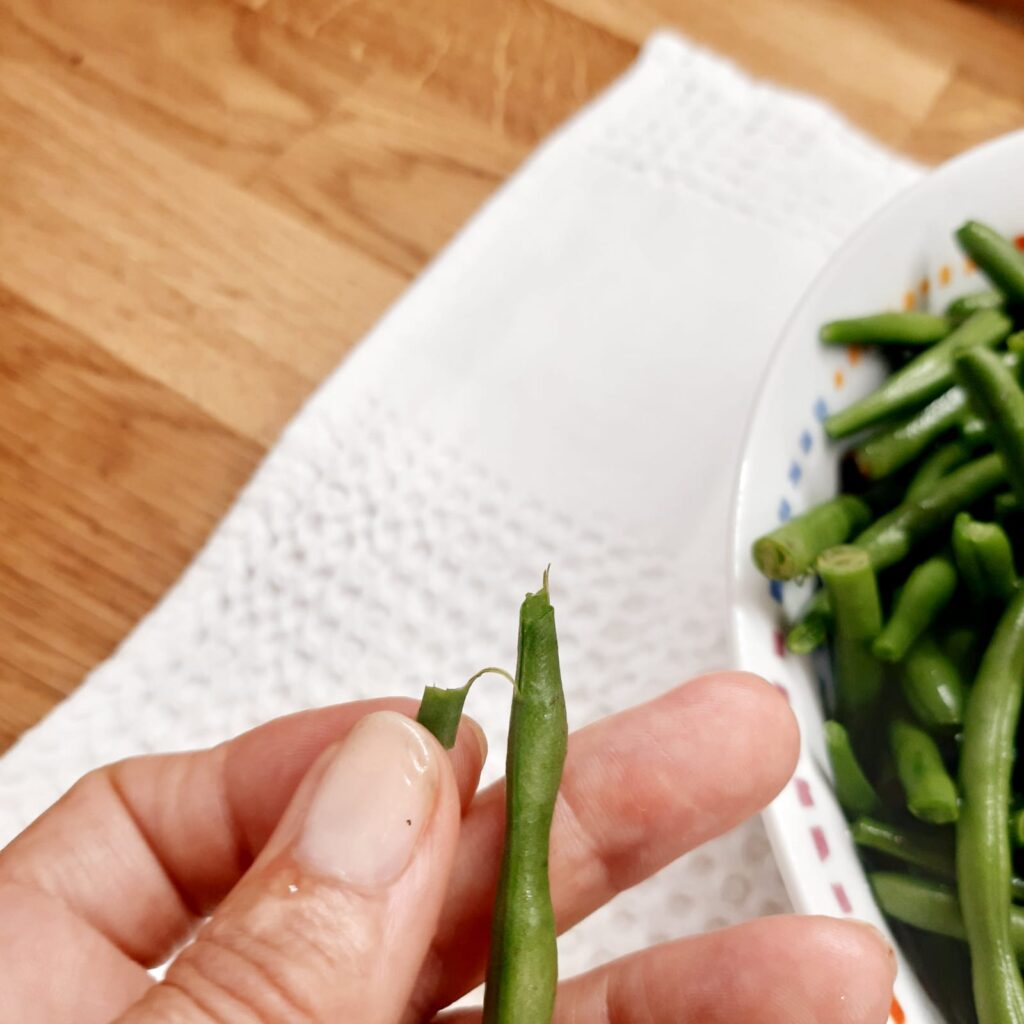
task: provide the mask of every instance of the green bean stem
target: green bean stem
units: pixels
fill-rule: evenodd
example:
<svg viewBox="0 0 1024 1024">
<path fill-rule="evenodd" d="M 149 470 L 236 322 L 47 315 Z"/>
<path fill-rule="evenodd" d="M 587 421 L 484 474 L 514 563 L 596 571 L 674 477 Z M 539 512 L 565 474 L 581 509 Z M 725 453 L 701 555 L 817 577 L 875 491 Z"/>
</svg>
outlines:
<svg viewBox="0 0 1024 1024">
<path fill-rule="evenodd" d="M 843 543 L 854 533 L 864 528 L 872 518 L 868 506 L 859 498 L 849 495 L 842 495 L 817 505 L 755 541 L 753 547 L 753 558 L 760 571 L 770 579 L 789 580 L 807 573 L 813 566 L 815 559 L 827 548 Z"/>
<path fill-rule="evenodd" d="M 1000 310 L 1005 307 L 1005 296 L 999 291 L 995 289 L 985 289 L 958 297 L 950 302 L 945 311 L 946 316 L 957 322 L 962 321 L 974 313 L 984 309 L 993 309 Z"/>
<path fill-rule="evenodd" d="M 995 353 L 979 349 L 960 353 L 954 362 L 954 372 L 960 384 L 968 395 L 974 408 L 985 422 L 993 444 L 1004 460 L 1008 479 L 1017 496 L 1024 501 L 1024 394 L 1014 374 Z"/>
<path fill-rule="evenodd" d="M 962 248 L 974 261 L 1001 293 L 1013 302 L 1024 302 L 1024 255 L 1016 247 L 1012 241 L 985 224 L 975 221 L 969 221 L 956 231 L 956 237 Z"/>
<path fill-rule="evenodd" d="M 891 616 L 873 643 L 872 651 L 877 658 L 889 663 L 894 663 L 903 659 L 914 643 L 949 603 L 956 589 L 957 574 L 951 560 L 939 554 L 923 562 L 912 570 L 900 593 Z"/>
<path fill-rule="evenodd" d="M 889 730 L 890 748 L 896 763 L 897 773 L 904 788 L 908 808 L 914 817 L 931 824 L 949 824 L 958 818 L 958 800 L 956 786 L 946 769 L 936 742 L 928 733 L 907 718 L 896 716 L 890 721 Z"/>
<path fill-rule="evenodd" d="M 837 721 L 827 721 L 825 725 L 825 742 L 833 774 L 833 783 L 838 803 L 849 816 L 872 814 L 881 807 L 880 798 L 864 772 L 854 751 L 847 729 Z"/>
<path fill-rule="evenodd" d="M 550 830 L 567 748 L 566 711 L 561 681 L 554 615 L 545 581 L 541 591 L 527 596 L 521 607 L 518 653 L 507 753 L 506 778 L 506 835 L 493 918 L 490 955 L 484 999 L 483 1024 L 550 1024 L 557 985 L 556 929 L 548 875 Z"/>
<path fill-rule="evenodd" d="M 962 724 L 965 702 L 965 689 L 959 673 L 951 659 L 944 653 L 931 635 L 926 634 L 915 643 L 904 660 L 900 677 L 903 694 L 909 707 L 919 722 L 928 729 L 943 731 L 953 730 Z"/>
<path fill-rule="evenodd" d="M 954 554 L 959 571 L 973 599 L 981 604 L 995 600 L 1004 605 L 1016 591 L 1018 583 L 1010 540 L 1000 524 L 975 521 L 967 512 L 960 512 L 954 521 L 952 536 Z"/>
<path fill-rule="evenodd" d="M 1019 590 L 1005 611 L 986 652 L 967 702 L 960 755 L 961 814 L 957 825 L 956 863 L 959 891 L 971 953 L 975 998 L 980 1024 L 1024 1024 L 1024 984 L 1016 964 L 1010 932 L 1011 856 L 1009 836 L 1010 783 L 1024 678 L 1024 590 Z"/>
<path fill-rule="evenodd" d="M 952 384 L 953 360 L 961 352 L 977 346 L 994 347 L 1010 333 L 1012 321 L 1002 313 L 992 309 L 977 312 L 960 325 L 942 341 L 927 349 L 901 369 L 893 374 L 874 392 L 850 406 L 828 417 L 825 422 L 825 430 L 830 438 L 842 438 L 927 401 Z"/>
<path fill-rule="evenodd" d="M 890 312 L 860 317 L 837 320 L 824 324 L 819 331 L 820 340 L 827 344 L 884 344 L 926 346 L 942 340 L 952 329 L 950 318 L 922 312 L 909 311 L 905 312 Z"/>
</svg>

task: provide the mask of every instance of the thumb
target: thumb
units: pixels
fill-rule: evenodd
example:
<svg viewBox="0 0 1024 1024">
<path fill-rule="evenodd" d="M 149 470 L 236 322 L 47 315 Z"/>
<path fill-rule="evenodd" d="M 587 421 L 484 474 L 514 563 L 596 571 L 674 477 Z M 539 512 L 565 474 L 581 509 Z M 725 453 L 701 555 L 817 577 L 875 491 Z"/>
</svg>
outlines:
<svg viewBox="0 0 1024 1024">
<path fill-rule="evenodd" d="M 434 933 L 456 847 L 460 818 L 458 793 L 448 757 L 433 737 L 419 725 L 396 712 L 380 712 L 365 717 L 342 742 L 324 752 L 301 784 L 269 843 L 239 884 L 171 966 L 165 979 L 119 1019 L 122 1024 L 241 1024 L 357 1020 L 364 1024 L 391 1024 L 399 1020 Z"/>
</svg>

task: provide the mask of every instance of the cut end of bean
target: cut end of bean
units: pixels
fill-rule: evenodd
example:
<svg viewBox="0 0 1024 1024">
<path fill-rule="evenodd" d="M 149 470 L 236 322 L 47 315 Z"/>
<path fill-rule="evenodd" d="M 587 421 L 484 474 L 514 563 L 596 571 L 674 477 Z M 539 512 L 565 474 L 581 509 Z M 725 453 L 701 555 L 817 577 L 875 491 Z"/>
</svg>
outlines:
<svg viewBox="0 0 1024 1024">
<path fill-rule="evenodd" d="M 753 557 L 756 565 L 761 573 L 770 579 L 782 581 L 792 580 L 798 573 L 798 566 L 788 547 L 769 536 L 757 539 L 753 546 Z"/>
</svg>

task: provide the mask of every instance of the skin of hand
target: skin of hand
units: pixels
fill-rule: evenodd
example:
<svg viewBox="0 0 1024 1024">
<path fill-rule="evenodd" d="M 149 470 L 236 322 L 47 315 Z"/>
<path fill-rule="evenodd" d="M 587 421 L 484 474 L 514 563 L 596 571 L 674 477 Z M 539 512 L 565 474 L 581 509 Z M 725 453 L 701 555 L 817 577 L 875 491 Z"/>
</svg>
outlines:
<svg viewBox="0 0 1024 1024">
<path fill-rule="evenodd" d="M 482 979 L 503 831 L 502 784 L 476 792 L 486 741 L 467 718 L 449 755 L 414 720 L 414 701 L 383 700 L 332 707 L 277 720 L 207 751 L 130 759 L 89 774 L 0 854 L 0 1019 L 52 1024 L 315 1024 L 348 1020 L 368 1024 L 473 1024 L 480 1012 L 444 1009 Z M 782 695 L 755 675 L 723 673 L 695 679 L 650 702 L 588 726 L 572 736 L 552 833 L 550 873 L 559 928 L 564 931 L 621 892 L 762 808 L 790 778 L 799 742 L 795 722 Z M 719 932 L 667 942 L 561 982 L 555 1024 L 733 1024 L 883 1024 L 890 1004 L 896 960 L 880 932 L 857 922 L 787 916 L 762 919 Z M 163 981 L 156 984 L 146 970 L 177 952 Z"/>
</svg>

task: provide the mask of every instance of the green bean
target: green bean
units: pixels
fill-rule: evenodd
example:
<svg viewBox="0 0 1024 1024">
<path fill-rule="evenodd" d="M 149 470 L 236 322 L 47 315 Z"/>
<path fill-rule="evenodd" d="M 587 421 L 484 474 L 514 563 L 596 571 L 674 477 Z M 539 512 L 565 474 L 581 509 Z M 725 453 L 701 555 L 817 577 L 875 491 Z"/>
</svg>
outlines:
<svg viewBox="0 0 1024 1024">
<path fill-rule="evenodd" d="M 838 803 L 848 815 L 863 815 L 873 813 L 880 808 L 881 802 L 877 793 L 864 772 L 853 749 L 848 732 L 843 725 L 835 721 L 827 721 L 824 728 L 826 748 L 833 771 L 833 783 Z"/>
<path fill-rule="evenodd" d="M 944 314 L 958 323 L 978 311 L 984 309 L 993 309 L 1000 310 L 1005 307 L 1005 297 L 1000 291 L 993 289 L 986 289 L 958 297 L 950 302 Z"/>
<path fill-rule="evenodd" d="M 843 495 L 818 505 L 756 540 L 753 546 L 753 558 L 760 571 L 770 579 L 789 580 L 806 574 L 812 567 L 816 558 L 826 549 L 846 541 L 852 533 L 863 529 L 871 519 L 870 511 L 864 500 L 848 495 Z"/>
<path fill-rule="evenodd" d="M 1012 322 L 1002 312 L 984 309 L 966 320 L 942 341 L 923 352 L 900 370 L 894 373 L 874 392 L 850 406 L 828 417 L 825 422 L 825 432 L 833 439 L 842 438 L 927 401 L 946 389 L 952 382 L 952 360 L 961 352 L 977 346 L 994 347 L 1010 333 Z"/>
<path fill-rule="evenodd" d="M 947 317 L 920 312 L 910 311 L 906 312 L 891 312 L 833 321 L 822 325 L 819 334 L 820 340 L 827 344 L 887 344 L 921 346 L 929 345 L 939 341 L 950 333 L 953 325 Z"/>
<path fill-rule="evenodd" d="M 881 694 L 884 672 L 882 666 L 871 653 L 869 646 L 881 628 L 882 614 L 876 579 L 868 554 L 861 549 L 847 545 L 831 548 L 820 556 L 817 565 L 834 613 L 835 629 L 833 656 L 839 710 L 842 717 L 857 727 L 873 713 Z"/>
<path fill-rule="evenodd" d="M 962 723 L 965 701 L 965 691 L 960 675 L 951 659 L 943 652 L 930 634 L 925 634 L 912 647 L 904 660 L 900 677 L 903 696 L 918 721 L 927 728 L 938 730 L 953 730 Z"/>
<path fill-rule="evenodd" d="M 909 828 L 862 816 L 851 825 L 851 837 L 858 846 L 875 851 L 928 872 L 940 878 L 952 881 L 956 880 L 955 849 L 954 837 L 947 829 L 924 827 Z M 1014 900 L 1024 900 L 1024 879 L 1014 875 L 1011 881 L 1011 890 Z"/>
<path fill-rule="evenodd" d="M 953 548 L 957 566 L 968 590 L 976 602 L 985 603 L 993 600 L 1005 604 L 1017 589 L 1018 581 L 1014 565 L 1012 546 L 1006 533 L 998 524 L 975 521 L 967 512 L 961 512 L 955 518 L 952 534 Z"/>
<path fill-rule="evenodd" d="M 861 472 L 870 479 L 881 479 L 913 461 L 936 439 L 961 424 L 967 409 L 966 395 L 960 387 L 951 387 L 906 420 L 871 436 L 854 449 L 854 461 Z"/>
<path fill-rule="evenodd" d="M 808 654 L 822 645 L 826 640 L 833 624 L 833 617 L 827 591 L 823 588 L 819 588 L 808 601 L 797 620 L 788 631 L 786 637 L 786 646 L 793 654 Z"/>
<path fill-rule="evenodd" d="M 958 512 L 979 500 L 1005 480 L 1005 471 L 999 454 L 991 453 L 955 470 L 936 482 L 931 491 L 903 504 L 880 518 L 851 543 L 869 552 L 875 570 L 886 568 L 905 558 L 914 544 L 926 538 Z"/>
<path fill-rule="evenodd" d="M 915 642 L 949 603 L 956 588 L 957 574 L 952 562 L 944 556 L 938 555 L 923 562 L 912 570 L 900 593 L 891 616 L 873 643 L 872 652 L 880 660 L 891 663 L 902 660 Z"/>
<path fill-rule="evenodd" d="M 491 948 L 484 999 L 483 1024 L 550 1024 L 557 985 L 556 927 L 550 892 L 548 865 L 551 824 L 567 749 L 567 727 L 554 618 L 545 576 L 543 588 L 525 598 L 521 608 L 518 652 L 507 754 L 506 777 L 506 828 L 504 849 L 493 917 Z"/>
<path fill-rule="evenodd" d="M 1024 590 L 1018 590 L 999 622 L 967 701 L 960 756 L 960 782 L 963 802 L 957 828 L 956 862 L 960 896 L 971 953 L 975 998 L 980 1024 L 1020 1024 L 1024 1019 L 1024 985 L 1016 966 L 1009 926 L 1009 905 L 1011 890 L 1011 861 L 1009 835 L 1010 782 L 1024 677 Z"/>
<path fill-rule="evenodd" d="M 958 814 L 958 798 L 955 784 L 946 769 L 936 742 L 928 733 L 907 718 L 896 716 L 889 723 L 890 748 L 896 763 L 897 773 L 905 791 L 908 809 L 914 817 L 931 824 L 948 824 L 957 820 Z"/>
<path fill-rule="evenodd" d="M 1024 255 L 1016 247 L 1013 242 L 985 224 L 975 221 L 969 221 L 956 231 L 956 237 L 961 246 L 996 287 L 1001 292 L 1012 302 L 1024 302 Z"/>
<path fill-rule="evenodd" d="M 1019 355 L 1024 353 L 1024 330 L 1018 330 L 1008 336 L 1006 343 L 1009 354 L 1014 355 Z"/>
<path fill-rule="evenodd" d="M 1003 457 L 1009 481 L 1018 498 L 1024 499 L 1024 395 L 1014 375 L 993 352 L 978 350 L 961 352 L 954 361 L 955 375 L 986 424 L 994 446 Z"/>
</svg>

